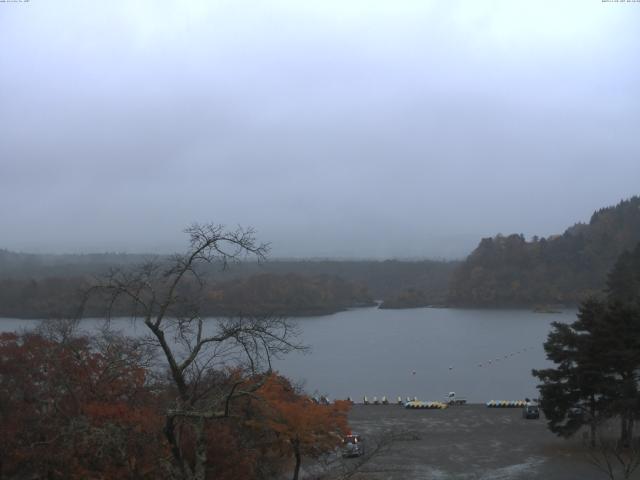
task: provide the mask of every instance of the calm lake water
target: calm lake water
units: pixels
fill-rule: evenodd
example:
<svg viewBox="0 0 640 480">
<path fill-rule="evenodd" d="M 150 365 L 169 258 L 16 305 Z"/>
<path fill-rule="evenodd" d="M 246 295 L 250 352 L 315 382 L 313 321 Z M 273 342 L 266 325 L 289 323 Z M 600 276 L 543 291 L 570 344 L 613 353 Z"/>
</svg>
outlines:
<svg viewBox="0 0 640 480">
<path fill-rule="evenodd" d="M 531 376 L 531 369 L 548 366 L 542 346 L 552 321 L 569 322 L 575 320 L 575 311 L 568 311 L 557 314 L 538 314 L 523 310 L 434 309 L 382 310 L 374 308 L 361 308 L 326 316 L 296 319 L 302 331 L 301 341 L 312 348 L 309 354 L 292 354 L 275 363 L 280 372 L 297 381 L 304 381 L 307 392 L 325 394 L 332 398 L 345 398 L 349 396 L 360 402 L 364 395 L 391 398 L 414 396 L 426 400 L 441 400 L 447 392 L 453 391 L 473 402 L 483 402 L 493 399 L 511 400 L 537 396 L 536 379 Z M 15 331 L 22 328 L 33 328 L 39 322 L 0 318 L 0 331 Z M 143 327 L 122 319 L 112 325 L 134 335 L 144 332 Z"/>
</svg>

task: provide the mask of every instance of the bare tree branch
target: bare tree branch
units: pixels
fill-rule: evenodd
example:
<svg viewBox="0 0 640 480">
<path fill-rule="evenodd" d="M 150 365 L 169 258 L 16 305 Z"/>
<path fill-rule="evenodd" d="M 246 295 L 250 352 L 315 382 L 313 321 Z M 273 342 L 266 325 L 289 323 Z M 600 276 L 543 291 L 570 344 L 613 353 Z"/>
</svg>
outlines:
<svg viewBox="0 0 640 480">
<path fill-rule="evenodd" d="M 254 229 L 226 230 L 224 226 L 215 224 L 194 224 L 185 230 L 189 237 L 189 247 L 186 253 L 175 255 L 165 262 L 149 261 L 129 271 L 112 270 L 101 283 L 87 290 L 85 300 L 94 295 L 107 296 L 107 319 L 122 306 L 123 301 L 130 303 L 133 318 L 141 317 L 163 358 L 177 392 L 175 406 L 167 411 L 164 432 L 170 448 L 174 477 L 183 479 L 202 480 L 206 458 L 204 443 L 205 422 L 231 416 L 233 402 L 243 397 L 255 398 L 266 377 L 259 375 L 261 371 L 271 372 L 272 359 L 292 351 L 304 349 L 297 341 L 298 331 L 288 320 L 278 317 L 242 317 L 204 320 L 200 315 L 199 304 L 206 287 L 206 279 L 199 266 L 219 263 L 224 270 L 231 264 L 251 255 L 260 262 L 265 260 L 270 245 L 256 242 Z M 180 429 L 189 427 L 194 434 L 196 445 L 195 464 L 191 465 L 181 450 L 180 441 Z M 249 371 L 252 381 L 248 383 L 242 378 L 231 381 L 221 368 L 233 367 Z"/>
</svg>

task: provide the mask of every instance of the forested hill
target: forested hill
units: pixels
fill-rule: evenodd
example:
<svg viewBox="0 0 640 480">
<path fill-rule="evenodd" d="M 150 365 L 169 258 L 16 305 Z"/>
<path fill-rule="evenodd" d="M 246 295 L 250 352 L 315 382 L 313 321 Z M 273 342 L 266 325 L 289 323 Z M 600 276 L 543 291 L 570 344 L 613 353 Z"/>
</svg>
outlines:
<svg viewBox="0 0 640 480">
<path fill-rule="evenodd" d="M 329 313 L 352 307 L 372 304 L 372 299 L 389 299 L 401 294 L 404 290 L 417 291 L 431 303 L 441 303 L 446 294 L 448 284 L 457 262 L 422 260 L 418 261 L 332 260 L 274 260 L 259 264 L 250 261 L 233 264 L 225 271 L 220 264 L 212 264 L 203 272 L 211 288 L 204 297 L 203 312 L 209 315 L 264 314 L 301 315 L 315 315 Z M 83 255 L 41 255 L 0 250 L 0 317 L 44 317 L 69 315 L 76 311 L 81 291 L 113 269 L 128 269 L 150 260 L 162 263 L 168 258 L 156 255 L 106 253 Z M 91 314 L 97 315 L 101 313 L 92 309 Z"/>
<path fill-rule="evenodd" d="M 616 205 L 596 211 L 592 216 L 588 224 L 579 223 L 567 229 L 563 234 L 544 238 L 535 237 L 529 242 L 521 235 L 498 236 L 483 239 L 478 246 L 454 272 L 449 289 L 449 302 L 453 305 L 490 307 L 495 306 L 576 305 L 588 295 L 602 290 L 605 286 L 607 274 L 620 254 L 634 248 L 640 241 L 640 197 L 635 196 Z"/>
</svg>

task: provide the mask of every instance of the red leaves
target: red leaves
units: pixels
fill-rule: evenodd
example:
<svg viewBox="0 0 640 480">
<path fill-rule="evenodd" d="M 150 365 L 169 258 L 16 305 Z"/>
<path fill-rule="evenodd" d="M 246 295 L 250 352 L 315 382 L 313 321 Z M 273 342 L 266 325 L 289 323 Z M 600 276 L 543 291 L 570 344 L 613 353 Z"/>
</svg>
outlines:
<svg viewBox="0 0 640 480">
<path fill-rule="evenodd" d="M 134 351 L 129 362 L 121 355 L 117 358 L 107 353 L 93 350 L 87 338 L 74 338 L 60 343 L 35 334 L 20 335 L 4 334 L 0 336 L 0 427 L 4 434 L 0 438 L 0 454 L 3 459 L 3 475 L 48 476 L 55 478 L 129 478 L 156 464 L 158 439 L 161 431 L 161 420 L 154 395 L 144 386 L 145 370 L 136 364 Z"/>
<path fill-rule="evenodd" d="M 68 479 L 159 478 L 164 477 L 168 446 L 163 430 L 167 408 L 173 405 L 169 385 L 148 385 L 149 373 L 133 345 L 117 338 L 102 344 L 86 338 L 70 338 L 60 341 L 34 334 L 1 334 L 0 340 L 0 477 Z M 331 405 L 319 405 L 294 389 L 288 380 L 277 375 L 246 377 L 238 370 L 223 372 L 211 371 L 207 383 L 200 385 L 238 393 L 229 403 L 229 417 L 208 421 L 206 426 L 207 474 L 223 480 L 274 475 L 295 452 L 315 457 L 336 447 L 348 429 L 346 419 L 349 406 L 345 401 Z M 180 447 L 188 460 L 193 457 L 195 445 L 192 419 L 184 419 L 177 424 L 180 435 Z"/>
<path fill-rule="evenodd" d="M 350 403 L 339 401 L 329 405 L 324 405 L 313 402 L 307 395 L 297 393 L 286 378 L 276 375 L 271 375 L 267 380 L 259 393 L 264 400 L 261 410 L 263 414 L 262 426 L 273 431 L 281 444 L 279 448 L 290 449 L 294 443 L 303 455 L 316 456 L 334 449 L 340 442 L 344 434 L 348 431 L 347 414 L 350 407 Z"/>
</svg>

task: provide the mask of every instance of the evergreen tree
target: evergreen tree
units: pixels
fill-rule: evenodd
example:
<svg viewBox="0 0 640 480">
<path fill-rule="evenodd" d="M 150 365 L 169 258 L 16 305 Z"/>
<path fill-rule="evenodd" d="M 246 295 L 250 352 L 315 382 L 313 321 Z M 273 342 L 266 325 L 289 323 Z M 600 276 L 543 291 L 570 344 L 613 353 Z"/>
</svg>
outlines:
<svg viewBox="0 0 640 480">
<path fill-rule="evenodd" d="M 557 367 L 541 370 L 534 370 L 533 375 L 538 377 L 542 383 L 539 387 L 542 399 L 541 407 L 547 418 L 549 429 L 560 436 L 567 437 L 571 436 L 584 426 L 590 426 L 590 444 L 595 445 L 596 428 L 598 423 L 608 412 L 612 387 L 603 369 L 602 350 L 594 332 L 597 327 L 598 319 L 602 317 L 605 307 L 598 299 L 590 299 L 582 305 L 578 314 L 578 320 L 570 325 L 554 322 L 553 327 L 544 346 L 548 359 L 555 363 Z"/>
<path fill-rule="evenodd" d="M 548 359 L 557 364 L 554 368 L 532 371 L 542 382 L 538 387 L 541 393 L 543 411 L 547 417 L 550 430 L 561 436 L 571 436 L 583 426 L 590 425 L 591 442 L 594 446 L 597 423 L 604 418 L 619 417 L 621 422 L 620 440 L 624 446 L 632 441 L 634 423 L 640 413 L 640 391 L 638 387 L 640 371 L 640 245 L 631 253 L 625 253 L 620 256 L 609 276 L 607 297 L 602 299 L 590 298 L 581 305 L 577 320 L 570 325 L 555 323 L 544 346 Z"/>
<path fill-rule="evenodd" d="M 632 252 L 624 252 L 618 259 L 609 275 L 607 283 L 609 300 L 624 303 L 637 303 L 640 299 L 640 242 Z"/>
<path fill-rule="evenodd" d="M 627 446 L 632 440 L 634 422 L 637 417 L 640 406 L 640 394 L 638 386 L 640 367 L 640 310 L 637 303 L 625 303 L 615 300 L 608 303 L 605 312 L 597 323 L 594 335 L 600 347 L 603 369 L 606 373 L 608 381 L 609 411 L 610 416 L 619 416 L 621 421 L 621 442 Z"/>
</svg>

